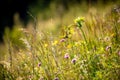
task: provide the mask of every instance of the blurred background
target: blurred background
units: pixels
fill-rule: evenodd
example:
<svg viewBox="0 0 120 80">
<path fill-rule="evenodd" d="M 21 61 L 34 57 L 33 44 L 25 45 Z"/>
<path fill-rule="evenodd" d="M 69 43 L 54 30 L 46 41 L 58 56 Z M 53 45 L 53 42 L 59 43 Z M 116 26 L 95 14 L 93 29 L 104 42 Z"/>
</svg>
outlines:
<svg viewBox="0 0 120 80">
<path fill-rule="evenodd" d="M 55 29 L 59 29 L 61 26 L 66 25 L 72 22 L 74 18 L 78 17 L 79 16 L 84 16 L 90 13 L 92 13 L 97 14 L 95 13 L 103 14 L 105 12 L 109 11 L 110 8 L 114 6 L 119 5 L 120 1 L 118 0 L 1 0 L 0 3 L 0 11 L 1 9 L 0 18 L 0 39 L 2 42 L 2 38 L 4 34 L 4 31 L 6 27 L 13 28 L 13 26 L 17 24 L 19 26 L 21 24 L 25 27 L 32 26 L 30 25 L 34 22 L 34 18 L 35 18 L 37 22 L 38 28 L 42 29 L 46 30 L 45 29 L 49 30 L 58 31 Z"/>
<path fill-rule="evenodd" d="M 72 21 L 79 16 L 84 16 L 82 17 L 89 15 L 99 15 L 99 14 L 104 16 L 107 12 L 109 13 L 111 9 L 112 9 L 116 6 L 120 5 L 120 1 L 118 0 L 1 0 L 0 3 L 0 11 L 1 9 L 0 16 L 0 39 L 1 43 L 3 41 L 3 37 L 5 32 L 5 29 L 8 28 L 11 30 L 15 27 L 24 27 L 28 29 L 28 30 L 32 28 L 33 27 L 35 23 L 33 22 L 36 22 L 37 29 L 45 31 L 49 31 L 53 32 L 54 35 L 58 34 L 58 33 L 61 28 L 70 24 L 74 22 Z M 2 48 L 1 49 L 2 51 Z"/>
</svg>

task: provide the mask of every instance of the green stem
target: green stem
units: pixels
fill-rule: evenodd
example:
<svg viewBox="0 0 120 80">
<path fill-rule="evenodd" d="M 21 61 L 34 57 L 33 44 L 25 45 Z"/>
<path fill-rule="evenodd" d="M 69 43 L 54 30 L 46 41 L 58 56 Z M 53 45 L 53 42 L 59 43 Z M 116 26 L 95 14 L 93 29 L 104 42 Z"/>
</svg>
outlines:
<svg viewBox="0 0 120 80">
<path fill-rule="evenodd" d="M 85 41 L 87 44 L 87 39 L 86 39 L 84 31 L 83 32 L 82 28 L 80 28 L 81 31 Z"/>
<path fill-rule="evenodd" d="M 87 44 L 87 39 L 86 39 L 84 31 L 83 32 L 82 28 L 80 28 L 81 31 L 85 41 Z M 67 27 L 70 28 L 72 26 L 77 26 L 74 24 L 72 24 Z"/>
</svg>

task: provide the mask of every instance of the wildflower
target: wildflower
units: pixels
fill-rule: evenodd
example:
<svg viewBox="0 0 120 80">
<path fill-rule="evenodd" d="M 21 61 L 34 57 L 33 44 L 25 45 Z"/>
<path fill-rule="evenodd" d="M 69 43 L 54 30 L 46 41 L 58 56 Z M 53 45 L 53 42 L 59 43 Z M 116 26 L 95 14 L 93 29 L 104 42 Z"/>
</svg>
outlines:
<svg viewBox="0 0 120 80">
<path fill-rule="evenodd" d="M 64 56 L 65 59 L 68 59 L 69 58 L 69 54 L 67 52 Z"/>
<path fill-rule="evenodd" d="M 65 39 L 64 38 L 59 41 L 61 42 L 65 42 Z"/>
<path fill-rule="evenodd" d="M 106 51 L 110 51 L 109 50 L 111 47 L 112 46 L 107 46 L 106 49 Z"/>
<path fill-rule="evenodd" d="M 71 27 L 70 32 L 72 34 L 75 32 L 73 27 L 72 29 Z"/>
<path fill-rule="evenodd" d="M 56 39 L 52 44 L 53 46 L 57 45 L 58 41 Z"/>
<path fill-rule="evenodd" d="M 53 80 L 59 80 L 59 78 L 57 77 Z"/>
<path fill-rule="evenodd" d="M 105 37 L 105 41 L 110 41 L 110 37 L 106 36 L 108 37 Z"/>
<path fill-rule="evenodd" d="M 47 44 L 43 45 L 46 47 L 49 45 Z"/>
<path fill-rule="evenodd" d="M 73 58 L 71 62 L 74 64 L 76 63 L 76 58 Z"/>
<path fill-rule="evenodd" d="M 42 66 L 41 65 L 41 63 L 38 63 L 38 67 Z"/>
<path fill-rule="evenodd" d="M 70 44 L 66 46 L 68 47 L 67 48 L 69 49 L 73 46 Z"/>
<path fill-rule="evenodd" d="M 75 19 L 74 22 L 80 29 L 82 26 L 81 22 L 84 22 L 84 17 L 79 17 Z"/>
</svg>

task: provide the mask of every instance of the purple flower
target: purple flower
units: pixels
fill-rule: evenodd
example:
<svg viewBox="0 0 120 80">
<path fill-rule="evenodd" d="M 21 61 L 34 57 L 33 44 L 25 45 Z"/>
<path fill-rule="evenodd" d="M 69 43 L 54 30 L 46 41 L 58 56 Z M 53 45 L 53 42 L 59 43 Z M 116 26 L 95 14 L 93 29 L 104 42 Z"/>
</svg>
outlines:
<svg viewBox="0 0 120 80">
<path fill-rule="evenodd" d="M 41 63 L 39 63 L 38 66 L 39 68 L 41 65 Z"/>
<path fill-rule="evenodd" d="M 64 56 L 65 59 L 68 59 L 69 58 L 69 54 L 67 52 Z"/>
<path fill-rule="evenodd" d="M 76 63 L 76 58 L 73 58 L 71 62 L 74 64 Z"/>
<path fill-rule="evenodd" d="M 61 39 L 60 42 L 65 42 L 65 39 Z"/>
<path fill-rule="evenodd" d="M 57 77 L 53 80 L 59 80 L 59 78 Z"/>
<path fill-rule="evenodd" d="M 106 49 L 106 51 L 110 51 L 109 50 L 111 47 L 112 46 L 107 46 Z"/>
</svg>

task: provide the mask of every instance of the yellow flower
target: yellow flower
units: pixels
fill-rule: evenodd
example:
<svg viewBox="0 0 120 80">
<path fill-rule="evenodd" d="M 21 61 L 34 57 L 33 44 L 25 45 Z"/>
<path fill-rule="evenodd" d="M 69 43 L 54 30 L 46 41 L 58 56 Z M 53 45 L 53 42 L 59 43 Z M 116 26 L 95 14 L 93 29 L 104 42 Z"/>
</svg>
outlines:
<svg viewBox="0 0 120 80">
<path fill-rule="evenodd" d="M 67 48 L 70 49 L 72 47 L 69 43 L 69 45 L 67 45 Z"/>
<path fill-rule="evenodd" d="M 51 44 L 54 46 L 58 44 L 58 41 L 56 40 Z"/>
<path fill-rule="evenodd" d="M 74 33 L 74 29 L 72 27 L 70 30 L 71 35 L 72 34 Z"/>
<path fill-rule="evenodd" d="M 80 23 L 84 22 L 84 17 L 79 17 L 75 19 L 74 22 L 80 29 L 82 26 L 82 24 Z"/>
<path fill-rule="evenodd" d="M 48 47 L 48 44 L 44 43 L 46 44 L 43 46 Z"/>
<path fill-rule="evenodd" d="M 83 17 L 79 17 L 75 19 L 74 22 L 77 23 L 78 23 L 85 20 L 85 18 Z"/>
</svg>

